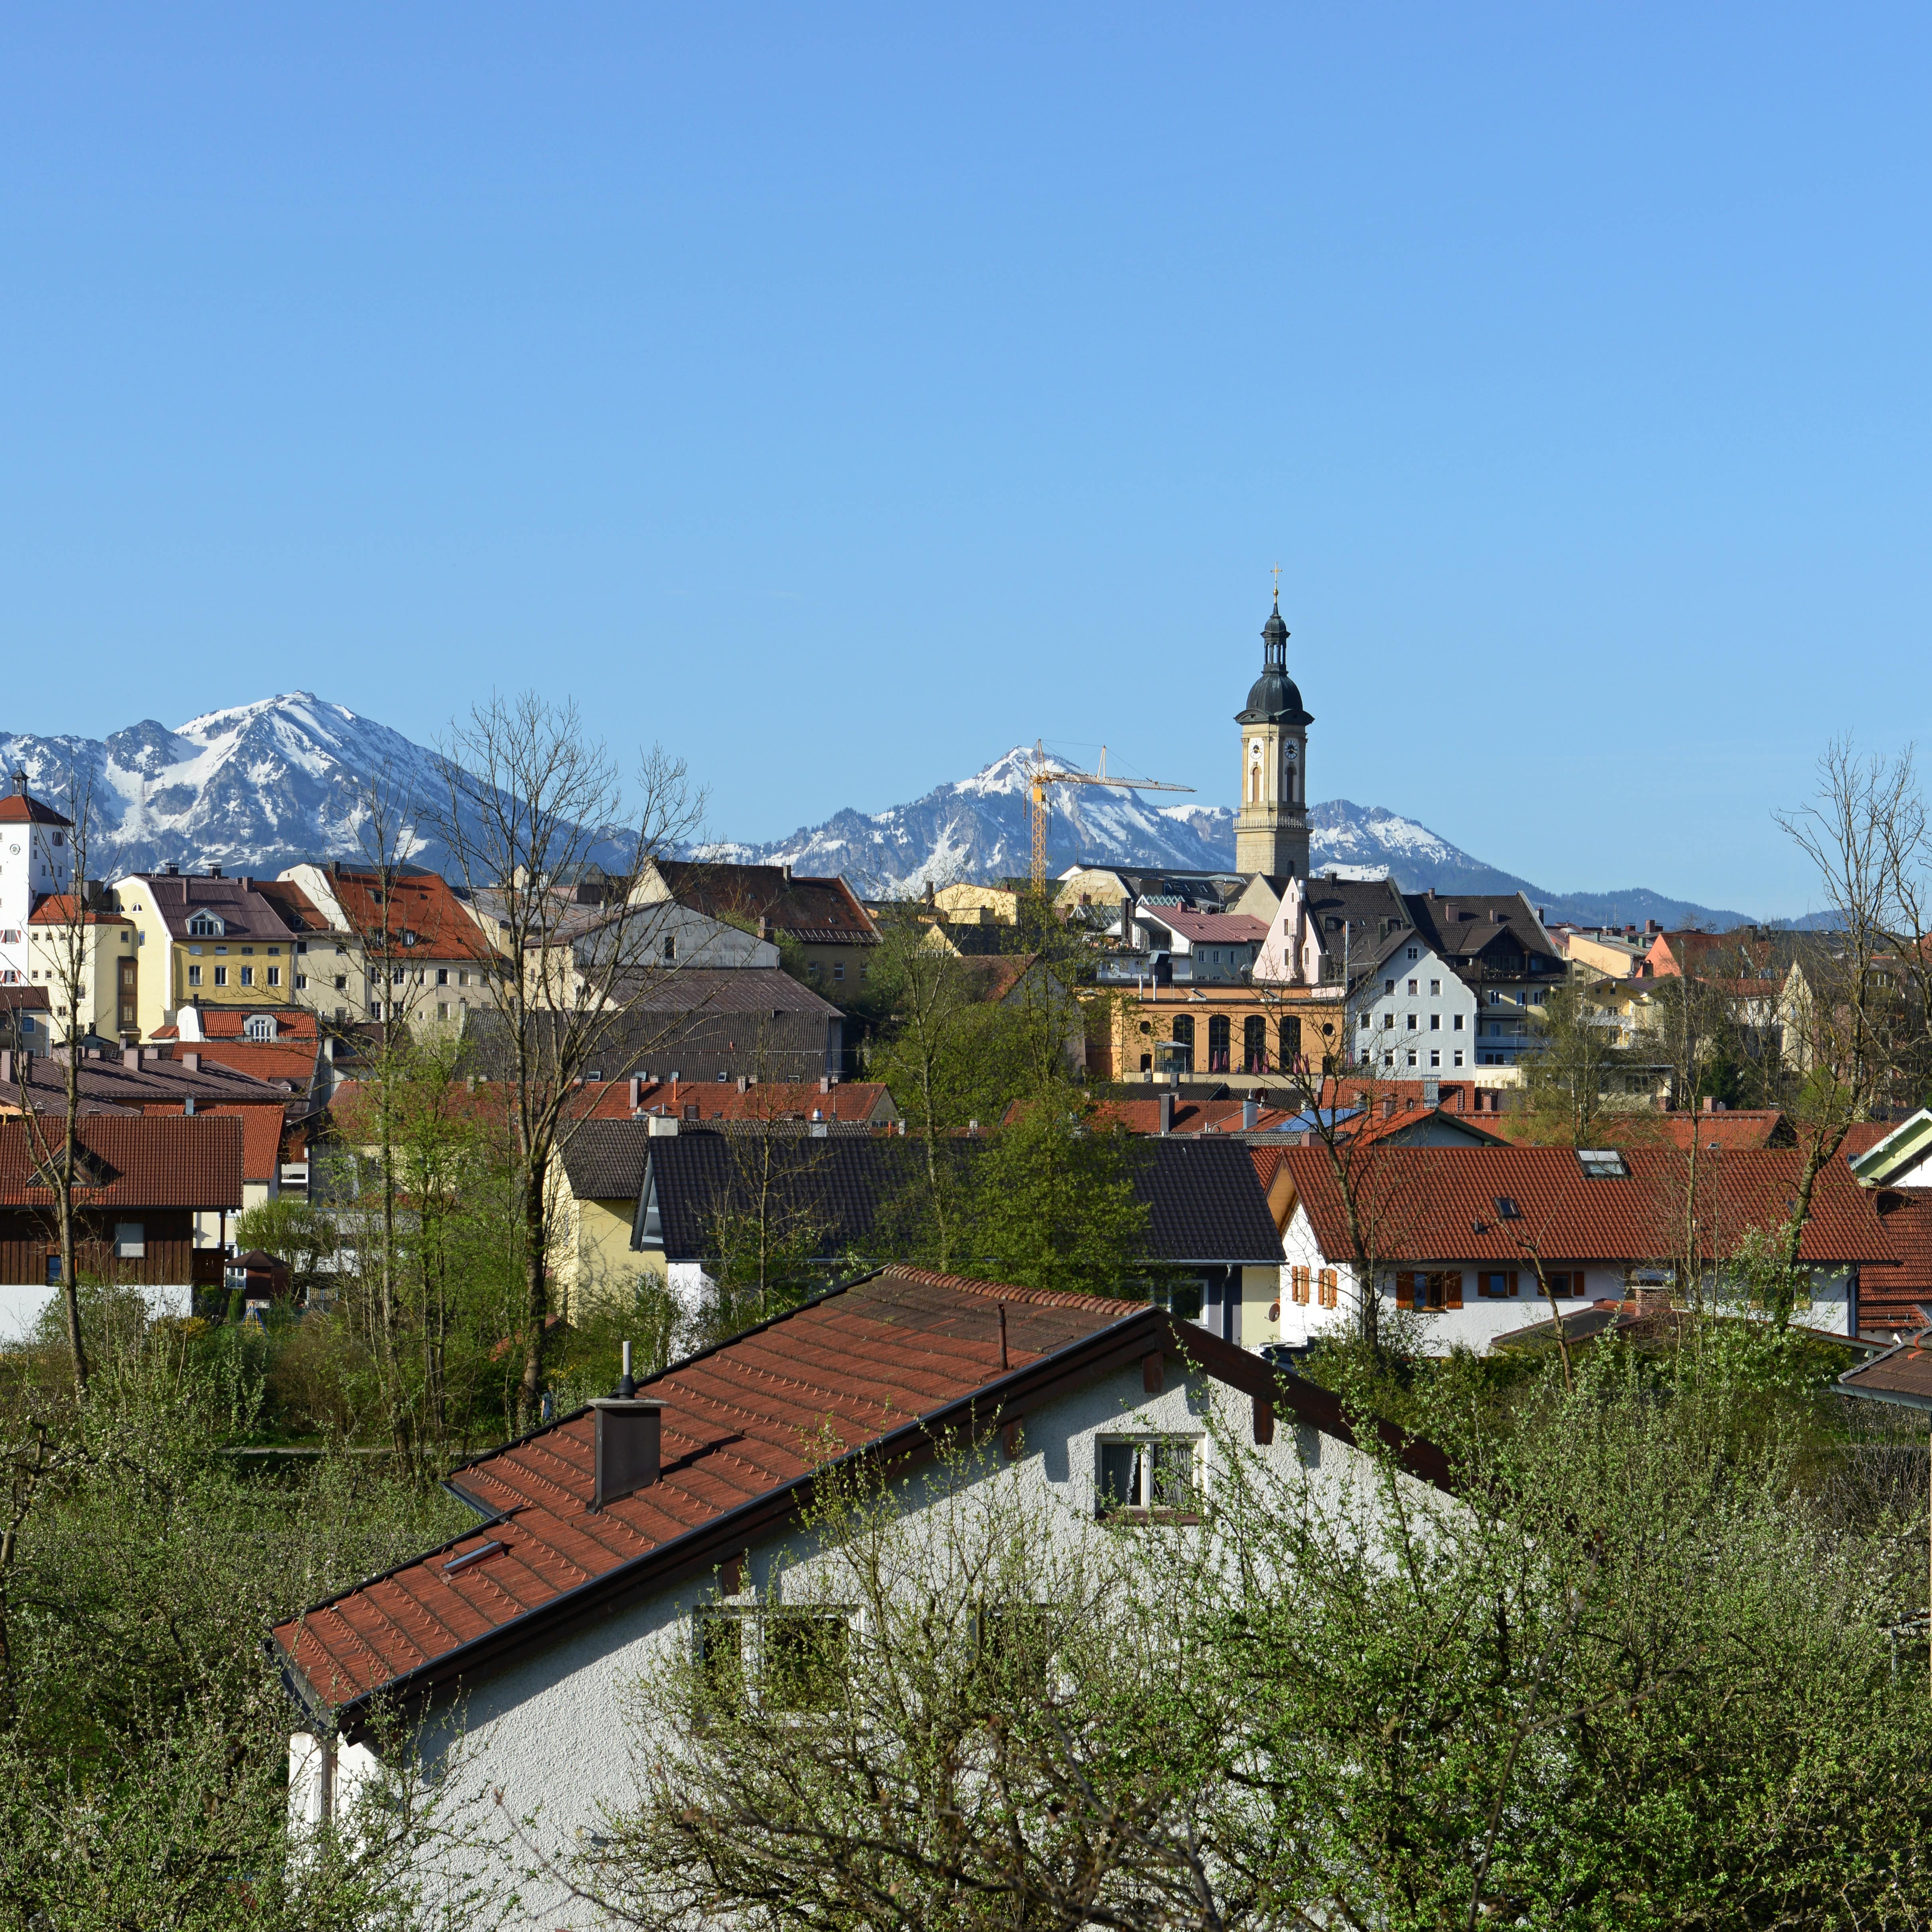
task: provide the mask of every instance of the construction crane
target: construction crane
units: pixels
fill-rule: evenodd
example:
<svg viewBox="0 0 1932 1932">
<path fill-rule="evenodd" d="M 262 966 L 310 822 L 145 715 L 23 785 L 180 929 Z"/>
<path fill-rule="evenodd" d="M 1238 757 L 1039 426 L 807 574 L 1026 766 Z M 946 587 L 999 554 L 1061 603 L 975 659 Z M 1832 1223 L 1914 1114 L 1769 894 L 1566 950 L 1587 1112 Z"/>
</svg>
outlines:
<svg viewBox="0 0 1932 1932">
<path fill-rule="evenodd" d="M 1044 893 L 1046 871 L 1047 787 L 1056 784 L 1098 785 L 1139 790 L 1192 792 L 1194 788 L 1156 782 L 1129 779 L 1106 774 L 1106 747 L 1102 746 L 1098 773 L 1061 770 L 1048 764 L 1042 741 L 1036 740 L 1031 780 L 1031 886 L 1035 894 Z"/>
</svg>

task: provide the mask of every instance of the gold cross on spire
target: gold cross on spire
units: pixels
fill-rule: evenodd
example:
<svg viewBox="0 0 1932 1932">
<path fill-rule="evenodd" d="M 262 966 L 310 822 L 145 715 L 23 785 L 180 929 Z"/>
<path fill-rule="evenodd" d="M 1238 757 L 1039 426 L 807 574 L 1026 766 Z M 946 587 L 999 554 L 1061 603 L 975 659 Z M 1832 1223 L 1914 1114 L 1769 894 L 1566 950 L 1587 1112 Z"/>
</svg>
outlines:
<svg viewBox="0 0 1932 1932">
<path fill-rule="evenodd" d="M 1274 587 L 1274 601 L 1278 607 L 1279 600 L 1279 584 L 1281 567 L 1278 562 L 1273 568 Z"/>
</svg>

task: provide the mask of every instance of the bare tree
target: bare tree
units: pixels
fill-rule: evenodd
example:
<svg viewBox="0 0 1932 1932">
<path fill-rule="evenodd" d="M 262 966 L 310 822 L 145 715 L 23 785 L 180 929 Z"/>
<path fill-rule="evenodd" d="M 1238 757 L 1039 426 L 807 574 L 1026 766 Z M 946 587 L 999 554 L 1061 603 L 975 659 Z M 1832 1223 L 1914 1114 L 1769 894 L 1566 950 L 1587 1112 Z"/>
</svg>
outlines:
<svg viewBox="0 0 1932 1932">
<path fill-rule="evenodd" d="M 1798 1107 L 1804 1160 L 1784 1235 L 1786 1266 L 1794 1268 L 1818 1174 L 1838 1155 L 1852 1122 L 1865 1116 L 1894 1070 L 1920 1060 L 1932 974 L 1925 925 L 1930 860 L 1926 812 L 1910 748 L 1893 758 L 1857 754 L 1849 737 L 1833 740 L 1820 760 L 1817 788 L 1810 804 L 1776 818 L 1814 866 L 1836 928 L 1804 963 L 1804 989 L 1791 1006 L 1799 1038 L 1792 1046 L 1807 1077 Z M 1901 976 L 1918 994 L 1915 1014 L 1900 999 Z"/>
<path fill-rule="evenodd" d="M 652 969 L 652 917 L 608 922 L 595 944 L 578 944 L 584 921 L 572 886 L 584 869 L 601 854 L 603 903 L 628 906 L 651 863 L 676 849 L 697 828 L 704 800 L 691 789 L 685 764 L 656 747 L 641 758 L 628 811 L 616 766 L 602 745 L 590 740 L 576 705 L 526 693 L 511 700 L 494 696 L 453 726 L 436 759 L 442 792 L 433 814 L 473 908 L 508 965 L 484 982 L 494 1023 L 490 1045 L 500 1056 L 520 1215 L 526 1295 L 520 1421 L 527 1427 L 539 1409 L 549 1309 L 550 1172 L 552 1161 L 577 1123 L 569 1103 L 574 1083 L 593 1068 L 619 1078 L 640 1062 L 653 1041 L 622 1025 L 640 974 Z M 562 998 L 550 984 L 552 963 L 561 957 L 572 962 Z"/>
<path fill-rule="evenodd" d="M 63 1074 L 63 1112 L 52 1130 L 37 1109 L 33 1082 L 24 1066 L 17 1088 L 30 1147 L 53 1197 L 65 1322 L 76 1392 L 86 1394 L 88 1366 L 81 1325 L 77 1272 L 80 1196 L 89 1193 L 78 1134 L 84 1014 L 92 1012 L 100 932 L 98 908 L 88 906 L 87 872 L 94 830 L 92 771 L 70 766 L 64 793 L 70 823 L 52 835 L 64 842 L 68 856 L 68 891 L 47 895 L 34 910 L 29 929 L 34 952 L 47 962 L 43 970 L 51 982 L 50 1031 L 64 1024 L 65 1041 L 58 1051 Z"/>
</svg>

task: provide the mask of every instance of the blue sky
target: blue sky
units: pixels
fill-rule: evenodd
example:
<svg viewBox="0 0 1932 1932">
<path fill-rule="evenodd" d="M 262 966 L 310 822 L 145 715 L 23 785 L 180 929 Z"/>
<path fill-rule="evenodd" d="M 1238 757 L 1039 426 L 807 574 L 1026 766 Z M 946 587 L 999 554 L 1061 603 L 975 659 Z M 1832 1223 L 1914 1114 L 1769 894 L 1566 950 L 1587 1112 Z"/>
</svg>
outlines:
<svg viewBox="0 0 1932 1932">
<path fill-rule="evenodd" d="M 1748 910 L 1798 911 L 1812 889 L 1769 814 L 1802 799 L 1832 733 L 1889 749 L 1915 735 L 1928 696 L 1928 39 L 1924 9 L 1676 7 L 520 8 L 10 8 L 0 20 L 0 729 L 93 733 L 306 687 L 424 739 L 491 685 L 573 692 L 620 748 L 661 738 L 711 788 L 715 830 L 750 838 L 914 796 L 1034 736 L 1232 801 L 1234 734 L 1276 560 L 1312 734 L 1312 794 L 1388 805 L 1551 890 L 1650 886 Z"/>
</svg>

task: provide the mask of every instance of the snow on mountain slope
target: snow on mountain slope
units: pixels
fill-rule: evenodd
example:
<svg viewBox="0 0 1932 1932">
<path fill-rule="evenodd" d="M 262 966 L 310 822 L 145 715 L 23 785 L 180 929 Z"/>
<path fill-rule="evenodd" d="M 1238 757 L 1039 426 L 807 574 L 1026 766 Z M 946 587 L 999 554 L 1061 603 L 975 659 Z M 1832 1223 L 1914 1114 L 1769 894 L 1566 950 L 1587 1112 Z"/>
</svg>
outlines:
<svg viewBox="0 0 1932 1932">
<path fill-rule="evenodd" d="M 92 788 L 97 832 L 88 872 L 109 878 L 170 862 L 268 875 L 299 858 L 362 857 L 365 787 L 380 777 L 401 797 L 433 801 L 441 796 L 433 754 L 387 727 L 304 692 L 208 712 L 172 729 L 146 720 L 100 740 L 0 733 L 0 758 L 25 766 L 34 793 L 58 804 L 68 799 L 70 775 Z M 1018 746 L 970 776 L 879 813 L 843 810 L 823 824 L 763 844 L 725 842 L 707 848 L 721 857 L 791 864 L 804 873 L 842 873 L 867 896 L 890 896 L 958 880 L 1023 875 L 1030 868 L 1029 788 L 1034 753 Z M 1315 868 L 1393 876 L 1408 890 L 1522 892 L 1553 916 L 1726 926 L 1743 917 L 1634 888 L 1610 893 L 1556 895 L 1484 864 L 1418 823 L 1383 808 L 1334 800 L 1310 808 L 1311 852 Z M 1049 862 L 1056 872 L 1077 860 L 1196 871 L 1232 868 L 1234 810 L 1192 799 L 1157 805 L 1136 791 L 1066 784 L 1050 788 Z M 410 856 L 432 867 L 446 864 L 447 851 L 424 825 Z"/>
<path fill-rule="evenodd" d="M 302 692 L 205 714 L 172 730 L 148 719 L 104 740 L 0 734 L 0 757 L 26 770 L 32 790 L 55 802 L 66 802 L 72 784 L 92 786 L 96 829 L 89 871 L 106 878 L 167 862 L 270 874 L 300 857 L 359 856 L 367 811 L 362 794 L 371 779 L 384 778 L 405 796 L 436 796 L 433 755 L 390 728 Z M 432 864 L 440 854 L 433 840 L 418 840 L 416 857 Z"/>
</svg>

